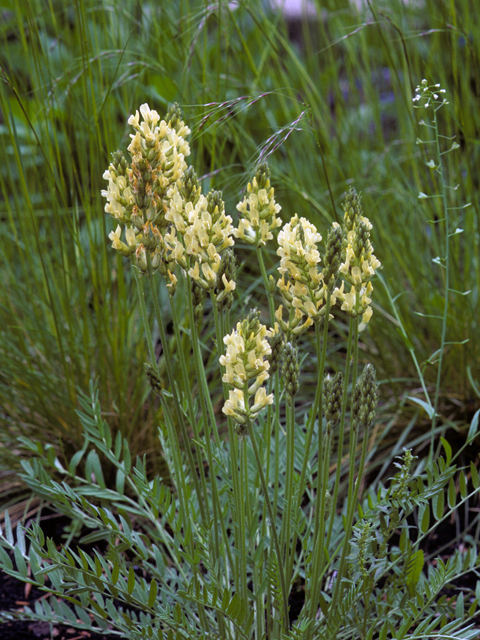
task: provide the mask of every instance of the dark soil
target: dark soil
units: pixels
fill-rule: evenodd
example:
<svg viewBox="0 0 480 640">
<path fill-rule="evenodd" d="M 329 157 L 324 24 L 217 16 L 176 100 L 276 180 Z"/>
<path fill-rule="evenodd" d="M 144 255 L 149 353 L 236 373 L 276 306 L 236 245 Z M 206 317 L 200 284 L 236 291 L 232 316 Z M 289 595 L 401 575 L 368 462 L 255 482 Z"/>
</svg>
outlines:
<svg viewBox="0 0 480 640">
<path fill-rule="evenodd" d="M 50 624 L 46 622 L 14 620 L 8 622 L 0 623 L 0 640 L 105 640 L 105 636 L 84 630 L 80 630 L 67 626 Z M 48 597 L 48 594 L 33 587 L 28 592 L 28 585 L 0 572 L 0 611 L 11 610 L 21 611 L 25 605 L 33 609 L 37 600 Z"/>
</svg>

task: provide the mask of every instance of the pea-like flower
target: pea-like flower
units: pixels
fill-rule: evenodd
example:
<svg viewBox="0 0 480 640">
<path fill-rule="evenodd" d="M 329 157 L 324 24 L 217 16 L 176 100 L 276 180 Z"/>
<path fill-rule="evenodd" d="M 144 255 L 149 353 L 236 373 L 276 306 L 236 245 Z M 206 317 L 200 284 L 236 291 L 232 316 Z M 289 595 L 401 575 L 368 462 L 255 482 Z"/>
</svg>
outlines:
<svg viewBox="0 0 480 640">
<path fill-rule="evenodd" d="M 336 289 L 334 293 L 342 304 L 341 308 L 346 311 L 352 317 L 362 316 L 362 320 L 359 326 L 359 331 L 364 330 L 372 315 L 372 310 L 370 306 L 373 287 L 370 281 L 381 264 L 373 253 L 373 247 L 370 241 L 371 223 L 362 213 L 360 199 L 353 187 L 347 194 L 344 205 L 344 247 L 342 263 L 338 271 L 344 280 L 340 288 Z M 344 291 L 345 282 L 351 286 L 349 294 Z"/>
<path fill-rule="evenodd" d="M 172 190 L 170 203 L 166 216 L 169 221 L 173 223 L 172 228 L 166 236 L 166 240 L 174 258 L 181 267 L 186 270 L 193 280 L 203 288 L 207 290 L 216 290 L 221 282 L 225 285 L 220 288 L 232 291 L 235 287 L 235 283 L 231 281 L 224 282 L 222 268 L 222 256 L 228 248 L 234 245 L 232 218 L 226 215 L 221 192 L 212 191 L 206 196 L 195 191 L 195 203 L 186 199 L 184 190 L 181 183 L 179 188 Z"/>
<path fill-rule="evenodd" d="M 234 388 L 229 391 L 229 397 L 222 410 L 225 414 L 234 418 L 238 424 L 245 425 L 247 421 L 253 421 L 266 406 L 273 403 L 273 394 L 267 395 L 264 384 L 269 377 L 270 364 L 267 356 L 271 355 L 271 347 L 267 339 L 275 333 L 259 322 L 259 312 L 254 309 L 244 321 L 238 323 L 235 329 L 223 339 L 227 352 L 220 357 L 220 364 L 226 368 L 222 380 Z"/>
<path fill-rule="evenodd" d="M 168 255 L 169 248 L 165 243 L 163 235 L 170 224 L 165 216 L 168 201 L 168 190 L 179 181 L 186 169 L 185 157 L 190 153 L 188 142 L 183 138 L 191 132 L 181 119 L 178 107 L 173 108 L 167 115 L 165 120 L 161 120 L 159 114 L 144 103 L 135 114 L 129 117 L 128 122 L 135 131 L 131 136 L 132 140 L 128 148 L 131 158 L 130 165 L 121 152 L 113 153 L 113 160 L 103 177 L 108 181 L 108 188 L 101 193 L 108 200 L 104 210 L 110 214 L 120 223 L 125 225 L 126 245 L 121 239 L 121 228 L 117 227 L 109 236 L 114 249 L 131 258 L 139 269 L 147 271 L 149 263 L 153 270 L 161 269 L 164 275 L 168 274 L 172 260 Z M 170 273 L 170 285 L 174 284 Z"/>
<path fill-rule="evenodd" d="M 247 184 L 247 194 L 237 206 L 240 216 L 238 228 L 234 230 L 234 235 L 245 242 L 260 247 L 273 237 L 272 231 L 281 225 L 281 219 L 276 216 L 281 210 L 281 206 L 275 202 L 274 193 L 274 188 L 270 186 L 270 172 L 267 163 L 263 163 L 259 167 L 252 182 Z"/>
<path fill-rule="evenodd" d="M 315 226 L 306 219 L 295 216 L 281 230 L 278 237 L 279 246 L 277 253 L 281 259 L 278 270 L 282 276 L 277 282 L 277 286 L 280 290 L 284 303 L 289 313 L 288 323 L 283 320 L 283 305 L 276 311 L 276 317 L 283 331 L 288 334 L 299 335 L 314 322 L 318 321 L 325 315 L 328 286 L 324 281 L 323 273 L 319 268 L 321 258 L 317 245 L 322 239 Z M 333 292 L 331 302 L 332 307 L 335 302 L 336 293 Z"/>
</svg>

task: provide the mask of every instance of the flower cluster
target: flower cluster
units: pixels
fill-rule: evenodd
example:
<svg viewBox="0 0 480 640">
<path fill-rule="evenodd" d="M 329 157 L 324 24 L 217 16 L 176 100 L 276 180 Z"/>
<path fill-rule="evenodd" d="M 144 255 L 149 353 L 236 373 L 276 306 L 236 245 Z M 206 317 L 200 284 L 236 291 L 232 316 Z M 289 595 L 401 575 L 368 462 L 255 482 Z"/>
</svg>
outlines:
<svg viewBox="0 0 480 640">
<path fill-rule="evenodd" d="M 120 224 L 110 234 L 113 248 L 133 259 L 137 267 L 144 271 L 148 269 L 148 261 L 154 270 L 164 266 L 164 271 L 168 271 L 168 251 L 163 235 L 168 225 L 165 215 L 168 204 L 168 191 L 182 176 L 187 166 L 184 158 L 190 154 L 190 148 L 184 137 L 190 133 L 189 128 L 185 125 L 176 106 L 167 114 L 165 120 L 161 120 L 159 114 L 144 103 L 134 116 L 130 116 L 128 123 L 136 132 L 131 135 L 132 141 L 128 147 L 131 157 L 130 165 L 120 151 L 114 154 L 113 160 L 103 177 L 108 181 L 108 188 L 101 193 L 108 200 L 104 210 L 125 226 L 125 243 L 121 240 L 122 230 Z"/>
<path fill-rule="evenodd" d="M 415 95 L 413 98 L 413 102 L 419 102 L 423 100 L 425 101 L 423 106 L 428 108 L 432 104 L 440 106 L 448 103 L 445 97 L 440 98 L 439 94 L 445 94 L 446 90 L 440 88 L 440 84 L 428 85 L 427 79 L 423 79 L 420 85 L 416 86 Z M 417 107 L 421 105 L 413 105 Z"/>
<path fill-rule="evenodd" d="M 260 314 L 256 309 L 249 313 L 247 318 L 237 324 L 236 329 L 224 337 L 224 343 L 226 347 L 226 353 L 220 357 L 220 363 L 226 370 L 222 380 L 234 388 L 229 391 L 229 397 L 222 410 L 225 414 L 234 418 L 239 425 L 244 425 L 249 421 L 253 421 L 266 406 L 273 403 L 273 394 L 267 395 L 264 384 L 269 377 L 268 371 L 270 366 L 267 356 L 271 353 L 271 348 L 267 339 L 275 333 L 259 322 Z"/>
<path fill-rule="evenodd" d="M 189 168 L 178 185 L 174 186 L 169 193 L 170 201 L 165 218 L 172 223 L 171 229 L 165 237 L 173 258 L 191 277 L 198 285 L 207 290 L 217 290 L 221 287 L 225 295 L 235 289 L 235 281 L 228 280 L 225 270 L 222 266 L 222 255 L 234 244 L 232 218 L 226 215 L 221 192 L 212 191 L 206 196 L 201 194 L 194 172 Z"/>
<path fill-rule="evenodd" d="M 327 288 L 319 264 L 321 259 L 317 244 L 322 238 L 314 225 L 304 218 L 299 218 L 296 214 L 281 230 L 278 237 L 279 246 L 277 253 L 281 259 L 278 269 L 282 277 L 276 282 L 285 305 L 289 311 L 289 320 L 287 324 L 283 319 L 283 305 L 276 311 L 276 317 L 282 330 L 287 334 L 299 335 L 314 322 L 319 320 L 325 313 L 325 307 Z M 335 300 L 333 296 L 332 305 Z"/>
<path fill-rule="evenodd" d="M 274 188 L 270 186 L 270 172 L 267 164 L 263 163 L 259 167 L 253 180 L 247 187 L 247 194 L 241 202 L 236 206 L 241 215 L 238 228 L 234 230 L 234 235 L 247 243 L 258 247 L 265 245 L 267 241 L 273 238 L 272 231 L 281 225 L 281 219 L 275 216 L 281 211 L 281 206 L 275 202 L 274 193 Z"/>
<path fill-rule="evenodd" d="M 370 239 L 370 233 L 372 226 L 369 220 L 363 216 L 359 197 L 352 187 L 344 200 L 344 245 L 343 260 L 339 270 L 344 280 L 340 289 L 335 289 L 335 294 L 342 303 L 342 308 L 352 317 L 362 316 L 362 321 L 359 326 L 360 332 L 365 328 L 372 315 L 372 310 L 370 306 L 373 287 L 370 281 L 381 264 L 373 254 L 373 249 Z M 350 293 L 344 293 L 344 286 L 345 282 L 351 285 Z"/>
</svg>

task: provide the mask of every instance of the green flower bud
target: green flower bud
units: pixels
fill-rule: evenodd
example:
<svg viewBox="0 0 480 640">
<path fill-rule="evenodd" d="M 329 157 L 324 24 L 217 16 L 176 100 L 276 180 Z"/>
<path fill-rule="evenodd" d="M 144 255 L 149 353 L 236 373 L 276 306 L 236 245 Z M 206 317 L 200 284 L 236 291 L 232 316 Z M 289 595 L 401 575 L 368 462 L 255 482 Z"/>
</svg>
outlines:
<svg viewBox="0 0 480 640">
<path fill-rule="evenodd" d="M 267 184 L 269 182 L 270 174 L 270 170 L 268 166 L 268 163 L 264 162 L 258 166 L 255 176 L 257 183 L 259 189 L 267 188 Z"/>
<path fill-rule="evenodd" d="M 283 360 L 283 355 L 285 342 L 285 338 L 283 333 L 277 332 L 269 339 L 269 343 L 272 350 L 272 352 L 267 358 L 270 364 L 270 368 L 269 370 L 271 375 L 274 375 L 279 368 L 282 364 Z"/>
<path fill-rule="evenodd" d="M 331 429 L 340 419 L 343 395 L 343 376 L 341 372 L 339 372 L 334 376 L 327 375 L 324 379 L 323 388 L 323 398 L 325 415 L 327 422 L 327 428 Z"/>
<path fill-rule="evenodd" d="M 363 426 L 367 429 L 372 424 L 376 414 L 376 408 L 378 401 L 378 384 L 376 380 L 376 372 L 374 366 L 370 364 L 367 364 L 359 381 L 361 386 L 362 399 L 358 417 Z"/>
<path fill-rule="evenodd" d="M 126 158 L 121 150 L 116 150 L 112 155 L 112 164 L 114 168 L 117 177 L 120 176 L 127 176 L 128 164 Z"/>
<path fill-rule="evenodd" d="M 328 233 L 326 245 L 326 251 L 324 257 L 324 262 L 325 266 L 323 270 L 323 278 L 326 285 L 330 290 L 333 289 L 337 277 L 342 255 L 343 241 L 343 234 L 341 226 L 334 221 Z"/>
<path fill-rule="evenodd" d="M 299 390 L 299 373 L 298 354 L 298 350 L 291 342 L 287 342 L 284 348 L 284 360 L 282 368 L 282 372 L 284 377 L 286 390 L 289 395 L 293 398 Z"/>
<path fill-rule="evenodd" d="M 236 268 L 236 262 L 235 255 L 232 249 L 228 248 L 222 255 L 220 268 L 217 277 L 217 284 L 215 289 L 216 301 L 219 311 L 227 309 L 230 309 L 233 302 L 233 292 L 235 288 Z"/>
<path fill-rule="evenodd" d="M 157 368 L 149 363 L 145 363 L 144 368 L 150 385 L 154 393 L 160 396 L 164 387 L 162 379 L 159 374 Z"/>
<path fill-rule="evenodd" d="M 356 220 L 363 215 L 361 204 L 361 199 L 354 187 L 350 187 L 350 191 L 346 194 L 343 207 L 344 209 L 344 226 L 345 236 L 347 236 L 348 232 L 352 230 L 355 226 Z M 345 243 L 348 238 L 345 237 Z"/>
<path fill-rule="evenodd" d="M 186 203 L 189 202 L 195 207 L 199 199 L 201 192 L 201 187 L 198 181 L 196 173 L 193 167 L 189 166 L 183 175 L 179 189 L 180 194 Z"/>
<path fill-rule="evenodd" d="M 194 312 L 194 320 L 197 326 L 199 326 L 203 317 L 203 313 L 204 303 L 206 295 L 204 288 L 192 279 L 191 282 L 191 287 L 193 304 Z"/>
<path fill-rule="evenodd" d="M 182 111 L 179 105 L 175 101 L 169 108 L 165 116 L 165 120 L 167 124 L 170 128 L 177 129 L 181 126 L 183 126 L 183 116 Z"/>
<path fill-rule="evenodd" d="M 214 215 L 218 216 L 220 214 L 224 211 L 224 203 L 222 197 L 222 192 L 220 191 L 211 190 L 207 195 L 207 210 L 212 216 Z"/>
<path fill-rule="evenodd" d="M 325 494 L 325 521 L 327 521 L 331 513 L 332 507 L 332 497 L 329 491 L 327 490 Z"/>
</svg>

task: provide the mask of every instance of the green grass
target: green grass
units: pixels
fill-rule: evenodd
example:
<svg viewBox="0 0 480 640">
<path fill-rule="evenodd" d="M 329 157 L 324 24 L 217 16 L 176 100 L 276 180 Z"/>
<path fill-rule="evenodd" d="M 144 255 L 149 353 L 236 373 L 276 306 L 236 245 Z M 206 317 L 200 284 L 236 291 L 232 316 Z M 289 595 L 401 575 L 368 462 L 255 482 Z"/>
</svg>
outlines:
<svg viewBox="0 0 480 640">
<path fill-rule="evenodd" d="M 323 20 L 302 23 L 297 42 L 289 40 L 284 18 L 245 0 L 234 10 L 225 2 L 144 3 L 131 0 L 59 2 L 4 2 L 0 33 L 0 99 L 3 160 L 0 166 L 0 394 L 1 464 L 15 470 L 19 461 L 14 443 L 20 433 L 62 446 L 66 452 L 80 448 L 83 439 L 76 411 L 78 387 L 86 391 L 90 378 L 98 378 L 101 403 L 111 425 L 131 441 L 132 453 L 148 453 L 156 465 L 156 405 L 148 394 L 142 366 L 147 358 L 130 270 L 111 250 L 106 236 L 112 227 L 100 195 L 110 152 L 128 145 L 126 119 L 143 101 L 163 113 L 172 101 L 180 102 L 193 132 L 192 161 L 203 180 L 203 189 L 222 189 L 231 214 L 258 159 L 269 159 L 277 199 L 287 220 L 296 212 L 313 221 L 325 237 L 329 222 L 340 217 L 342 195 L 351 183 L 362 193 L 365 213 L 373 221 L 375 252 L 383 264 L 382 275 L 405 331 L 401 332 L 386 291 L 377 279 L 374 295 L 375 313 L 364 339 L 364 358 L 376 365 L 385 400 L 414 395 L 423 398 L 417 372 L 407 347 L 413 347 L 430 391 L 436 386 L 437 368 L 428 362 L 441 344 L 441 322 L 424 316 L 443 314 L 442 272 L 431 260 L 441 254 L 445 229 L 427 222 L 440 213 L 417 198 L 419 192 L 439 192 L 423 151 L 414 141 L 423 134 L 412 106 L 413 90 L 423 77 L 447 89 L 450 105 L 439 114 L 442 134 L 456 137 L 461 149 L 445 158 L 449 184 L 460 184 L 451 206 L 472 202 L 471 208 L 453 213 L 452 229 L 463 227 L 464 233 L 451 240 L 451 289 L 472 292 L 466 296 L 451 295 L 446 341 L 469 343 L 445 347 L 439 423 L 467 421 L 479 404 L 473 385 L 480 387 L 478 297 L 480 277 L 478 195 L 480 20 L 471 3 L 428 0 L 423 5 L 373 1 L 361 14 L 346 2 L 317 2 Z M 254 294 L 257 275 L 243 265 L 242 275 Z M 344 348 L 343 326 L 337 322 L 338 350 Z M 404 411 L 400 426 L 412 417 Z M 329 363 L 335 368 L 334 350 Z"/>
</svg>

